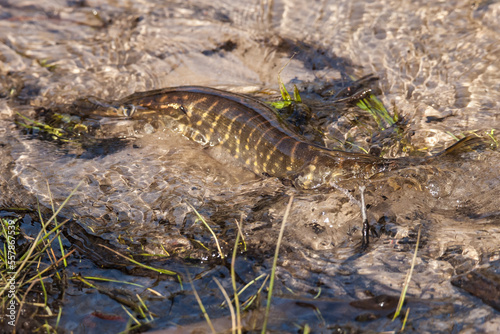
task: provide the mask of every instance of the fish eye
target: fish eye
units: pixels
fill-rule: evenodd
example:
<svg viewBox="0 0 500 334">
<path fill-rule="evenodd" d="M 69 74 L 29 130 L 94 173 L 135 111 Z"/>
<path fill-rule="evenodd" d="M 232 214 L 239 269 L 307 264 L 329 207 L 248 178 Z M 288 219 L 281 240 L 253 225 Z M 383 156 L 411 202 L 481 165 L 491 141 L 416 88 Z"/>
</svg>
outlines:
<svg viewBox="0 0 500 334">
<path fill-rule="evenodd" d="M 128 105 L 126 106 L 122 106 L 123 115 L 126 117 L 131 117 L 135 114 L 136 110 L 136 106 L 134 105 Z"/>
</svg>

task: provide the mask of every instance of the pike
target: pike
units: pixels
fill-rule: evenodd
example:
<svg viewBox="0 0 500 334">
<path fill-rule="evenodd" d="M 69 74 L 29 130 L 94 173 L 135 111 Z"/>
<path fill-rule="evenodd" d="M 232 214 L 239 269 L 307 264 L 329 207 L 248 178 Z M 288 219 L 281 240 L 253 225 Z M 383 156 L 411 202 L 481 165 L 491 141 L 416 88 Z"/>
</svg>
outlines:
<svg viewBox="0 0 500 334">
<path fill-rule="evenodd" d="M 110 116 L 158 122 L 157 127 L 170 128 L 199 143 L 204 146 L 222 145 L 229 153 L 257 175 L 277 177 L 283 180 L 290 180 L 298 189 L 338 188 L 336 182 L 353 178 L 367 179 L 380 173 L 413 165 L 428 163 L 441 156 L 455 154 L 463 149 L 481 142 L 480 138 L 473 135 L 465 137 L 443 151 L 427 158 L 403 158 L 389 159 L 367 154 L 348 152 L 330 149 L 309 142 L 291 130 L 285 121 L 281 120 L 274 109 L 263 102 L 250 96 L 199 86 L 183 86 L 135 93 L 112 103 L 86 99 L 87 103 L 93 104 L 95 108 L 93 112 L 105 116 Z M 367 248 L 369 241 L 369 222 L 364 218 L 362 249 Z"/>
<path fill-rule="evenodd" d="M 107 115 L 120 116 L 135 119 L 152 119 L 172 125 L 166 126 L 205 146 L 221 145 L 236 159 L 240 161 L 257 175 L 270 176 L 291 181 L 296 188 L 305 189 L 330 188 L 332 183 L 353 178 L 370 178 L 376 174 L 420 163 L 428 162 L 439 156 L 451 154 L 478 141 L 478 137 L 470 136 L 464 138 L 440 153 L 428 158 L 413 159 L 407 158 L 388 159 L 366 154 L 334 150 L 311 143 L 292 131 L 283 120 L 278 117 L 275 110 L 260 100 L 245 95 L 199 86 L 183 86 L 135 93 L 107 106 Z"/>
</svg>

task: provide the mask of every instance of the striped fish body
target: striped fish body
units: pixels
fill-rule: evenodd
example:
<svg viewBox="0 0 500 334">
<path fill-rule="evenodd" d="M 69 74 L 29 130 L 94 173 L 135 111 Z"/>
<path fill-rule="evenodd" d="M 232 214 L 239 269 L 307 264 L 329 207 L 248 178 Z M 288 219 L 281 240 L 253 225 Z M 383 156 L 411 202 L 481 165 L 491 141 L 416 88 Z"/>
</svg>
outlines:
<svg viewBox="0 0 500 334">
<path fill-rule="evenodd" d="M 328 186 L 330 182 L 355 177 L 364 178 L 393 167 L 395 160 L 388 160 L 369 155 L 332 150 L 312 144 L 290 130 L 271 107 L 256 99 L 247 96 L 204 87 L 189 86 L 187 87 L 178 87 L 135 93 L 117 102 L 117 110 L 133 118 L 144 119 L 150 118 L 167 123 L 174 121 L 173 125 L 167 126 L 204 145 L 222 145 L 228 152 L 258 175 L 268 175 L 291 180 L 299 188 L 310 189 Z"/>
</svg>

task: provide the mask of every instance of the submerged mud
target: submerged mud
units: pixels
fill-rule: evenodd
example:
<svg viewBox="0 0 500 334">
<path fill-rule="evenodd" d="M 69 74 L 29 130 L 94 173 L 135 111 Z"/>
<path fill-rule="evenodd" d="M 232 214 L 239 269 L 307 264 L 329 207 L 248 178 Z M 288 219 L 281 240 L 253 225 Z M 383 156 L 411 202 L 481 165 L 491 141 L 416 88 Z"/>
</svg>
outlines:
<svg viewBox="0 0 500 334">
<path fill-rule="evenodd" d="M 239 287 L 261 277 L 240 296 L 243 301 L 256 294 L 270 268 L 282 218 L 290 196 L 295 196 L 280 252 L 270 328 L 274 331 L 295 331 L 306 324 L 316 331 L 399 331 L 402 321 L 390 321 L 415 249 L 418 229 L 421 237 L 406 308 L 410 308 L 407 332 L 496 332 L 500 327 L 497 297 L 500 235 L 499 201 L 500 181 L 498 145 L 500 91 L 499 4 L 494 2 L 470 2 L 326 1 L 306 5 L 299 1 L 277 1 L 255 5 L 239 2 L 218 3 L 175 1 L 167 2 L 3 2 L 0 17 L 0 213 L 22 217 L 21 232 L 32 239 L 40 228 L 36 211 L 40 202 L 42 214 L 50 218 L 52 206 L 60 206 L 75 187 L 79 188 L 58 215 L 71 220 L 64 229 L 65 246 L 77 252 L 63 272 L 113 278 L 143 285 L 126 288 L 115 282 L 95 290 L 72 278 L 62 287 L 55 284 L 48 296 L 54 310 L 63 307 L 59 330 L 81 333 L 123 330 L 128 316 L 120 305 L 141 295 L 155 317 L 141 328 L 162 331 L 207 328 L 188 282 L 188 274 L 215 324 L 227 330 L 228 308 L 218 308 L 224 299 L 213 277 L 231 292 L 230 258 L 240 222 L 245 242 L 239 245 L 235 268 Z M 85 119 L 86 130 L 65 142 L 18 115 L 45 122 L 50 111 L 61 109 L 77 123 L 83 121 L 74 101 L 91 96 L 109 101 L 118 100 L 134 92 L 183 85 L 203 85 L 247 93 L 267 101 L 279 98 L 277 73 L 289 62 L 281 77 L 289 89 L 296 84 L 313 116 L 305 122 L 294 110 L 288 115 L 298 131 L 316 143 L 355 152 L 368 151 L 388 157 L 420 157 L 435 154 L 471 132 L 483 138 L 483 146 L 449 157 L 383 174 L 368 180 L 347 180 L 331 191 L 301 192 L 277 179 L 256 177 L 216 148 L 204 149 L 167 129 L 154 129 L 150 124 L 106 118 Z M 395 126 L 380 125 L 352 102 L 332 103 L 335 99 L 348 96 L 351 82 L 372 73 L 380 79 L 362 87 L 376 94 L 399 121 Z M 368 221 L 371 227 L 371 245 L 361 251 L 360 186 L 365 186 Z M 261 326 L 266 293 L 260 291 L 261 297 L 243 316 L 247 331 Z M 168 269 L 180 274 L 183 284 L 174 276 L 156 274 L 120 257 L 112 249 L 131 256 L 152 267 Z M 202 224 L 193 208 L 208 221 L 219 241 L 226 260 L 222 260 L 210 231 Z M 17 209 L 33 209 L 31 215 Z M 156 289 L 160 296 L 142 287 Z"/>
</svg>

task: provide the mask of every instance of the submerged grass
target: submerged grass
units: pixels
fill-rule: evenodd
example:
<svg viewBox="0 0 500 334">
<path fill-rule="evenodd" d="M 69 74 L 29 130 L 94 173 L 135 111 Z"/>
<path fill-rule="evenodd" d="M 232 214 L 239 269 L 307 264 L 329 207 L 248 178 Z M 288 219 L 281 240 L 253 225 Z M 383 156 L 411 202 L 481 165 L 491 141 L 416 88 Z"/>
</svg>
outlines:
<svg viewBox="0 0 500 334">
<path fill-rule="evenodd" d="M 16 121 L 16 124 L 26 129 L 33 131 L 33 130 L 38 131 L 42 131 L 53 136 L 53 138 L 61 139 L 63 141 L 68 141 L 64 138 L 66 134 L 64 130 L 60 128 L 56 128 L 49 125 L 29 118 L 17 112 L 17 115 L 26 121 L 26 123 L 18 121 Z"/>
<path fill-rule="evenodd" d="M 111 279 L 103 277 L 96 277 L 88 276 L 82 277 L 74 275 L 69 279 L 75 279 L 79 280 L 80 278 L 87 281 L 91 280 L 105 282 L 122 284 L 134 286 L 142 288 L 154 294 L 159 297 L 163 297 L 163 295 L 159 292 L 155 290 L 140 284 L 126 281 L 118 280 Z"/>
<path fill-rule="evenodd" d="M 157 272 L 157 273 L 169 275 L 173 276 L 177 276 L 178 279 L 181 284 L 182 280 L 179 274 L 173 271 L 165 269 L 159 268 L 155 268 L 151 266 L 146 265 L 137 261 L 130 257 L 128 257 L 104 245 L 99 245 L 102 247 L 116 254 L 121 257 L 138 266 L 142 268 Z"/>
<path fill-rule="evenodd" d="M 391 116 L 383 104 L 374 94 L 370 93 L 367 97 L 362 98 L 355 104 L 360 108 L 370 113 L 376 122 L 380 129 L 384 130 L 388 127 L 392 126 L 396 123 L 398 119 L 398 115 Z"/>
<path fill-rule="evenodd" d="M 88 287 L 96 290 L 100 293 L 105 295 L 119 303 L 129 317 L 129 321 L 126 330 L 123 332 L 127 332 L 138 329 L 141 327 L 152 323 L 157 315 L 149 310 L 141 297 L 137 294 L 133 295 L 130 293 L 123 291 L 124 296 L 118 295 L 114 289 L 109 289 L 99 284 L 92 283 L 80 276 L 73 276 L 71 279 L 82 283 Z M 141 321 L 137 320 L 137 316 L 140 316 Z M 133 310 L 135 314 L 133 314 L 128 310 Z M 136 325 L 132 325 L 133 322 Z"/>
<path fill-rule="evenodd" d="M 80 117 L 70 117 L 66 115 L 55 113 L 51 115 L 51 119 L 46 123 L 32 119 L 18 112 L 16 114 L 23 120 L 16 120 L 15 123 L 29 132 L 35 134 L 39 133 L 52 140 L 58 141 L 62 143 L 76 143 L 81 142 L 81 135 L 89 133 L 89 127 L 81 122 Z"/>
<path fill-rule="evenodd" d="M 190 208 L 194 211 L 200 221 L 205 225 L 212 235 L 214 239 L 220 256 L 223 261 L 225 257 L 220 246 L 218 239 L 216 235 L 210 226 L 196 209 L 189 203 L 187 203 Z"/>
</svg>

